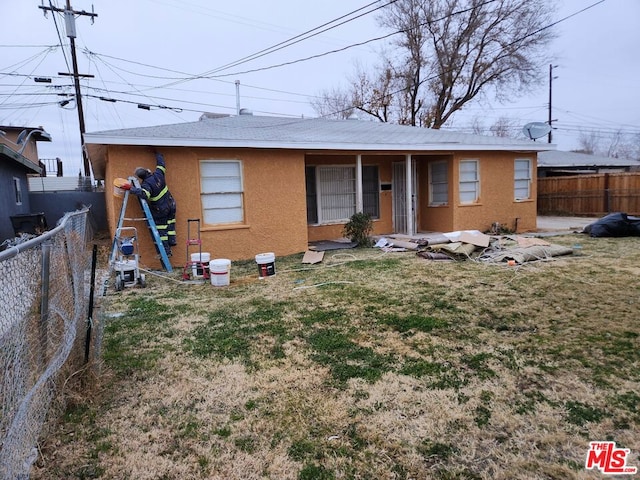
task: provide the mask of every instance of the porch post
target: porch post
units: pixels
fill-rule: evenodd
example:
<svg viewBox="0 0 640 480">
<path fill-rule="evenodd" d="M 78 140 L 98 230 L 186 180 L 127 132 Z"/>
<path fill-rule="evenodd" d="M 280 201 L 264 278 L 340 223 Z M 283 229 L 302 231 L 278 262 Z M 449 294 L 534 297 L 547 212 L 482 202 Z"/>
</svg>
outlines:
<svg viewBox="0 0 640 480">
<path fill-rule="evenodd" d="M 415 233 L 414 217 L 413 212 L 413 201 L 414 193 L 413 195 L 412 160 L 412 155 L 407 153 L 405 162 L 406 170 L 406 202 L 406 227 L 408 235 L 414 235 Z"/>
<path fill-rule="evenodd" d="M 356 157 L 356 213 L 363 212 L 363 189 L 362 166 L 362 161 L 361 156 L 359 153 Z"/>
</svg>

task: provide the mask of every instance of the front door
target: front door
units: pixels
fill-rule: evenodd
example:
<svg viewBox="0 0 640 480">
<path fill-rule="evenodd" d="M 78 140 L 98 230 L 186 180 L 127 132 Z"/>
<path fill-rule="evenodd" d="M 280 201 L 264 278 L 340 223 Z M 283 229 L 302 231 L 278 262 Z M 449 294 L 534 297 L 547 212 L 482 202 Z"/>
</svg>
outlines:
<svg viewBox="0 0 640 480">
<path fill-rule="evenodd" d="M 393 227 L 395 233 L 400 233 L 407 234 L 413 232 L 408 232 L 407 217 L 406 164 L 405 162 L 393 162 L 392 188 L 393 192 L 393 203 L 392 207 L 393 217 Z M 413 217 L 413 225 L 416 226 L 416 211 L 415 207 L 416 201 L 417 183 L 417 174 L 416 163 L 413 161 L 412 170 L 412 197 L 411 214 Z"/>
</svg>

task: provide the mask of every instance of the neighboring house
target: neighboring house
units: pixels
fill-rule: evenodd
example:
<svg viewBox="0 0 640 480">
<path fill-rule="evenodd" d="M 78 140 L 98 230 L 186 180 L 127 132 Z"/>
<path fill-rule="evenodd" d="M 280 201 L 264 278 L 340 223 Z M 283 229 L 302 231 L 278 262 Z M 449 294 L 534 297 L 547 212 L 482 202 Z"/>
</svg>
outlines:
<svg viewBox="0 0 640 480">
<path fill-rule="evenodd" d="M 11 217 L 15 217 L 13 222 L 24 223 L 24 229 L 29 229 L 29 224 L 33 224 L 33 221 L 28 191 L 28 175 L 40 175 L 42 171 L 38 161 L 36 141 L 51 141 L 50 137 L 39 128 L 0 126 L 0 206 L 0 243 L 7 239 L 16 237 Z"/>
<path fill-rule="evenodd" d="M 552 150 L 538 153 L 538 178 L 587 174 L 608 173 L 621 173 L 640 170 L 640 162 L 627 159 L 600 156 L 582 153 Z"/>
<path fill-rule="evenodd" d="M 108 193 L 115 178 L 131 176 L 138 165 L 154 169 L 154 149 L 163 152 L 167 163 L 167 183 L 178 204 L 177 224 L 178 246 L 187 244 L 187 219 L 201 218 L 202 248 L 214 258 L 247 259 L 264 252 L 286 255 L 306 251 L 309 242 L 342 237 L 343 226 L 355 212 L 364 211 L 374 217 L 374 234 L 407 233 L 475 229 L 487 231 L 495 221 L 510 229 L 528 231 L 536 230 L 536 153 L 554 146 L 531 141 L 472 135 L 384 123 L 363 121 L 264 117 L 242 114 L 238 116 L 203 115 L 199 122 L 88 133 L 85 138 L 96 179 L 104 179 L 108 194 L 106 205 L 110 232 L 114 234 L 123 199 Z M 154 255 L 150 235 L 140 234 L 141 251 L 148 266 Z M 186 250 L 177 247 L 172 262 L 179 265 L 186 260 Z M 127 217 L 142 217 L 137 202 L 131 202 Z M 143 223 L 137 223 L 138 230 L 145 229 Z"/>
</svg>

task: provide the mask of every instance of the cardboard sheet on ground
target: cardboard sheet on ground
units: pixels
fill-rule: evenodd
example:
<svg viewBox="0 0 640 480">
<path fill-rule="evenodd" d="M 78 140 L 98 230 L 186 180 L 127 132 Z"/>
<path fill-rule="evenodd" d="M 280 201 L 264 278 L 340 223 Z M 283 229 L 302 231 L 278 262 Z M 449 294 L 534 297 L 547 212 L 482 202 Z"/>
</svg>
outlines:
<svg viewBox="0 0 640 480">
<path fill-rule="evenodd" d="M 490 240 L 489 236 L 478 231 L 462 231 L 458 237 L 457 241 L 485 248 L 489 246 Z"/>
<path fill-rule="evenodd" d="M 303 257 L 302 262 L 304 264 L 316 264 L 322 262 L 324 255 L 324 251 L 306 251 Z"/>
<path fill-rule="evenodd" d="M 442 234 L 452 242 L 457 242 L 461 241 L 460 238 L 464 233 L 469 238 L 475 237 L 480 238 L 486 235 L 478 230 L 465 230 L 463 231 L 459 231 L 447 232 Z"/>
</svg>

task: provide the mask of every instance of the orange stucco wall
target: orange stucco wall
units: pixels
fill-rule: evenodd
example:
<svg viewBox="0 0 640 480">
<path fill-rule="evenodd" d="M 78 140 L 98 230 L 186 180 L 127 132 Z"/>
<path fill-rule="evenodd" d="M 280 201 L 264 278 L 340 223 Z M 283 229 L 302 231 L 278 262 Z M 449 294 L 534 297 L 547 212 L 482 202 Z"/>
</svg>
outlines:
<svg viewBox="0 0 640 480">
<path fill-rule="evenodd" d="M 196 224 L 192 222 L 190 236 L 187 235 L 187 219 L 203 218 L 200 195 L 200 178 L 199 161 L 204 160 L 240 160 L 242 165 L 244 195 L 243 199 L 245 220 L 240 224 L 217 225 L 206 225 L 201 222 L 202 251 L 210 253 L 211 258 L 227 258 L 232 260 L 251 259 L 258 253 L 273 252 L 278 256 L 302 252 L 307 249 L 307 229 L 303 153 L 282 150 L 218 149 L 194 148 L 162 148 L 167 167 L 166 177 L 169 188 L 177 203 L 176 227 L 178 245 L 174 247 L 171 262 L 173 266 L 183 266 L 188 260 L 186 253 L 186 238 L 197 238 Z M 146 147 L 110 146 L 107 151 L 106 172 L 106 185 L 111 185 L 116 177 L 130 177 L 137 166 L 155 169 L 154 150 Z M 160 267 L 151 238 L 144 223 L 125 221 L 124 226 L 137 226 L 142 264 L 152 267 Z M 114 235 L 123 198 L 108 194 L 106 205 L 110 230 Z M 136 198 L 130 195 L 126 213 L 127 218 L 141 218 L 143 214 Z M 188 253 L 198 253 L 198 247 L 193 245 Z"/>
<path fill-rule="evenodd" d="M 418 194 L 419 200 L 418 223 L 419 231 L 438 231 L 442 232 L 464 230 L 473 230 L 488 231 L 493 223 L 497 222 L 508 229 L 521 232 L 536 230 L 536 154 L 520 154 L 512 152 L 465 152 L 441 156 L 413 157 L 418 164 L 419 190 Z M 480 172 L 480 197 L 478 202 L 473 204 L 462 204 L 459 199 L 459 163 L 464 160 L 478 160 Z M 446 160 L 448 164 L 449 192 L 447 205 L 439 206 L 429 206 L 429 189 L 428 162 Z M 515 159 L 530 159 L 532 163 L 531 198 L 524 201 L 514 201 L 514 166 Z"/>
<path fill-rule="evenodd" d="M 536 229 L 537 208 L 536 203 L 536 154 L 520 154 L 512 152 L 482 152 L 477 154 L 471 153 L 457 154 L 454 160 L 453 177 L 453 201 L 456 206 L 453 210 L 453 230 L 476 229 L 482 231 L 488 231 L 494 222 L 498 222 L 507 229 L 520 232 L 532 231 Z M 459 161 L 478 159 L 480 168 L 480 197 L 478 203 L 471 205 L 464 205 L 459 202 Z M 515 159 L 527 159 L 531 160 L 532 177 L 531 182 L 531 195 L 529 200 L 519 201 L 514 200 L 514 177 Z"/>
</svg>

